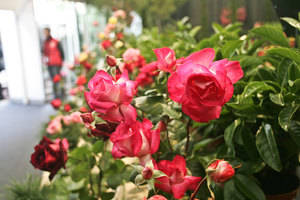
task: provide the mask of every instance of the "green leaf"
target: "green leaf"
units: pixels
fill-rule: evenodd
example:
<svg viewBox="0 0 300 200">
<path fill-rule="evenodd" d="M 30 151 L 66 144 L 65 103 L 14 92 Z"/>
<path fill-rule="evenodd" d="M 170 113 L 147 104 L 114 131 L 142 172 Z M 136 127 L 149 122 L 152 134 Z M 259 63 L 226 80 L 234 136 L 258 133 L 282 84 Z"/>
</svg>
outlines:
<svg viewBox="0 0 300 200">
<path fill-rule="evenodd" d="M 93 144 L 92 151 L 97 154 L 98 153 L 102 152 L 104 149 L 104 141 L 102 140 L 98 140 L 97 142 Z"/>
<path fill-rule="evenodd" d="M 276 104 L 282 106 L 284 106 L 284 101 L 283 97 L 281 93 L 276 94 L 270 93 L 270 94 L 269 96 L 271 101 Z"/>
<path fill-rule="evenodd" d="M 90 170 L 91 170 L 88 162 L 83 162 L 75 166 L 71 169 L 71 176 L 72 180 L 76 182 L 80 181 L 80 180 L 88 177 L 89 175 Z"/>
<path fill-rule="evenodd" d="M 299 78 L 300 78 L 300 67 L 296 65 L 291 65 L 288 69 L 288 79 L 292 81 L 294 81 Z"/>
<path fill-rule="evenodd" d="M 299 51 L 289 48 L 279 47 L 275 48 L 272 48 L 266 52 L 271 55 L 278 55 L 283 57 L 286 58 L 290 59 L 298 63 L 299 65 L 300 61 L 300 55 Z"/>
<path fill-rule="evenodd" d="M 257 35 L 261 37 L 267 41 L 271 42 L 271 43 L 286 47 L 289 47 L 289 43 L 287 39 L 284 35 L 282 31 L 278 28 L 271 26 L 265 25 L 267 26 L 262 26 L 254 29 L 250 31 Z"/>
<path fill-rule="evenodd" d="M 226 182 L 225 181 L 224 188 L 224 200 L 242 200 L 246 199 L 237 189 L 235 186 L 234 181 L 232 178 L 231 180 L 230 180 Z"/>
<path fill-rule="evenodd" d="M 282 167 L 277 145 L 273 131 L 271 125 L 267 124 L 262 124 L 262 125 L 259 129 L 256 136 L 256 146 L 261 157 L 267 165 L 268 165 L 272 168 L 277 171 L 281 171 Z"/>
<path fill-rule="evenodd" d="M 239 174 L 236 174 L 234 178 L 235 187 L 237 187 L 240 192 L 244 194 L 248 199 L 255 200 L 265 200 L 265 196 L 262 190 L 252 179 L 247 177 L 247 176 Z"/>
<path fill-rule="evenodd" d="M 300 22 L 297 20 L 292 18 L 286 17 L 284 17 L 280 18 L 284 21 L 285 21 L 291 25 L 292 26 L 298 29 L 299 31 L 300 29 Z"/>
<path fill-rule="evenodd" d="M 240 48 L 243 42 L 242 40 L 234 40 L 232 41 L 228 41 L 226 42 L 221 50 L 223 57 L 224 58 L 229 58 L 233 56 L 236 50 L 236 49 Z"/>
<path fill-rule="evenodd" d="M 296 143 L 298 146 L 299 148 L 300 146 L 300 122 L 296 121 L 291 121 L 288 128 L 288 131 L 292 138 Z"/>
<path fill-rule="evenodd" d="M 249 97 L 255 94 L 256 93 L 260 93 L 264 91 L 271 90 L 275 92 L 277 91 L 273 87 L 262 81 L 253 81 L 249 83 L 248 83 L 246 87 L 245 87 L 243 92 L 242 95 L 245 98 Z"/>
<path fill-rule="evenodd" d="M 291 120 L 295 112 L 299 109 L 300 105 L 290 105 L 286 107 L 281 110 L 278 117 L 278 121 L 281 127 L 286 131 L 288 131 L 288 127 Z"/>
<path fill-rule="evenodd" d="M 233 141 L 235 132 L 237 128 L 240 124 L 241 123 L 240 119 L 235 120 L 231 125 L 230 125 L 226 128 L 224 132 L 224 137 L 226 145 L 229 147 L 230 154 L 231 152 L 234 156 L 235 152 L 234 145 Z"/>
<path fill-rule="evenodd" d="M 190 30 L 189 34 L 191 37 L 195 37 L 197 33 L 198 33 L 201 28 L 201 26 L 196 26 L 191 30 Z"/>
<path fill-rule="evenodd" d="M 173 109 L 173 107 L 172 109 L 170 105 L 162 104 L 161 104 L 163 111 L 163 115 L 167 115 L 172 119 L 179 119 L 181 116 L 181 112 L 179 112 Z"/>
</svg>

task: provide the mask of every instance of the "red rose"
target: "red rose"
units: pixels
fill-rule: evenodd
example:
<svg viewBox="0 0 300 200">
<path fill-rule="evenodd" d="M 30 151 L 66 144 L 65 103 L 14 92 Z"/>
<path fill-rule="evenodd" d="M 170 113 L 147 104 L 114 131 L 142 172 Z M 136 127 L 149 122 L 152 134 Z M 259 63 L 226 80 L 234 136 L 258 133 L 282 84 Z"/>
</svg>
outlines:
<svg viewBox="0 0 300 200">
<path fill-rule="evenodd" d="M 105 50 L 112 46 L 112 44 L 110 40 L 103 40 L 101 44 L 102 48 Z"/>
<path fill-rule="evenodd" d="M 68 112 L 73 108 L 69 105 L 71 104 L 65 104 L 64 106 L 64 110 L 67 112 Z"/>
<path fill-rule="evenodd" d="M 93 128 L 91 129 L 91 133 L 93 136 L 101 138 L 105 140 L 109 139 L 109 138 L 114 131 L 115 131 L 117 126 L 118 126 L 118 124 L 107 122 L 109 123 L 95 124 L 95 128 Z"/>
<path fill-rule="evenodd" d="M 100 69 L 89 82 L 88 87 L 90 91 L 85 91 L 85 98 L 90 108 L 98 113 L 100 117 L 105 120 L 112 122 L 117 122 L 125 121 L 129 123 L 136 121 L 137 114 L 135 108 L 130 104 L 136 92 L 134 82 L 129 80 L 126 72 L 116 81 L 106 72 Z"/>
<path fill-rule="evenodd" d="M 45 136 L 40 142 L 39 144 L 34 147 L 35 151 L 31 156 L 31 163 L 34 167 L 44 171 L 49 171 L 50 173 L 49 179 L 52 180 L 52 179 L 57 172 L 63 167 L 65 167 L 65 163 L 66 163 L 68 158 L 67 156 L 67 152 L 69 145 L 67 139 L 56 139 L 54 142 L 49 139 Z"/>
<path fill-rule="evenodd" d="M 61 100 L 57 98 L 58 99 L 55 99 L 51 101 L 51 105 L 54 107 L 52 108 L 59 109 L 60 105 L 61 107 L 62 101 Z"/>
<path fill-rule="evenodd" d="M 158 169 L 166 174 L 166 176 L 163 176 L 156 179 L 155 187 L 163 191 L 168 193 L 173 194 L 174 198 L 178 199 L 182 198 L 187 190 L 191 190 L 191 191 L 195 190 L 198 184 L 201 181 L 202 177 L 187 176 L 186 162 L 184 158 L 185 157 L 179 156 L 181 155 L 176 155 L 173 160 L 174 161 L 164 160 L 160 161 L 157 165 L 158 165 Z"/>
<path fill-rule="evenodd" d="M 200 122 L 207 122 L 211 120 L 219 118 L 221 111 L 223 105 L 230 100 L 233 94 L 233 84 L 237 82 L 244 74 L 238 61 L 229 61 L 225 59 L 213 62 L 214 56 L 214 50 L 208 48 L 192 54 L 185 59 L 182 64 L 178 66 L 175 72 L 171 74 L 170 78 L 168 80 L 168 91 L 172 100 L 182 104 L 182 111 L 194 120 Z"/>
<path fill-rule="evenodd" d="M 56 74 L 53 78 L 53 82 L 56 83 L 60 82 L 61 80 L 61 76 L 58 74 Z"/>
<path fill-rule="evenodd" d="M 87 79 L 86 79 L 85 75 L 81 75 L 79 76 L 78 77 L 76 83 L 78 86 L 81 86 L 87 83 Z"/>
<path fill-rule="evenodd" d="M 90 70 L 93 66 L 92 64 L 87 61 L 86 61 L 82 63 L 84 67 L 86 70 Z"/>
<path fill-rule="evenodd" d="M 153 82 L 153 78 L 152 77 L 157 75 L 160 72 L 158 71 L 157 70 L 157 62 L 153 62 L 143 66 L 140 70 L 140 72 L 136 78 L 136 85 L 144 87 L 143 86 L 151 84 Z"/>
<path fill-rule="evenodd" d="M 217 183 L 222 183 L 228 180 L 234 176 L 235 172 L 235 171 L 231 165 L 226 161 L 222 160 L 216 160 L 216 161 L 209 165 L 209 166 L 206 171 L 212 180 Z"/>
<path fill-rule="evenodd" d="M 120 32 L 116 34 L 116 38 L 119 40 L 121 40 L 125 37 L 124 36 L 122 32 Z"/>
<path fill-rule="evenodd" d="M 106 61 L 109 66 L 113 67 L 117 65 L 117 61 L 115 57 L 113 56 L 108 55 L 106 58 Z"/>
<path fill-rule="evenodd" d="M 175 51 L 167 47 L 163 47 L 165 48 L 161 48 L 155 49 L 153 50 L 157 57 L 157 65 L 160 70 L 167 72 L 173 72 L 175 67 L 176 62 Z"/>
<path fill-rule="evenodd" d="M 131 124 L 121 123 L 117 128 L 115 132 L 111 134 L 110 140 L 112 141 L 113 145 L 112 153 L 113 157 L 117 158 L 121 158 L 126 156 L 131 157 L 139 157 L 143 164 L 149 161 L 145 159 L 151 159 L 151 155 L 155 153 L 158 150 L 160 142 L 160 129 L 152 130 L 152 123 L 148 119 L 144 119 L 143 122 L 135 121 L 137 122 Z"/>
<path fill-rule="evenodd" d="M 163 196 L 159 195 L 155 195 L 148 199 L 149 200 L 166 200 L 168 199 Z"/>
<path fill-rule="evenodd" d="M 83 113 L 89 112 L 87 111 L 89 110 L 85 107 L 80 107 L 79 111 Z"/>
</svg>

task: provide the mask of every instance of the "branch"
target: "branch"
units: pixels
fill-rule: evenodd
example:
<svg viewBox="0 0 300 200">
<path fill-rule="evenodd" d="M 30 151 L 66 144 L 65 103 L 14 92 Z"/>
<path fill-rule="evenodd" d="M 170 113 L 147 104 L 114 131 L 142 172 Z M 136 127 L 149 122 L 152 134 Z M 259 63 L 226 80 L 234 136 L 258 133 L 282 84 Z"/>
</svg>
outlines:
<svg viewBox="0 0 300 200">
<path fill-rule="evenodd" d="M 190 198 L 190 200 L 194 200 L 197 194 L 198 193 L 200 188 L 202 184 L 207 178 L 208 177 L 204 177 L 199 183 L 196 188 L 192 194 Z"/>
</svg>

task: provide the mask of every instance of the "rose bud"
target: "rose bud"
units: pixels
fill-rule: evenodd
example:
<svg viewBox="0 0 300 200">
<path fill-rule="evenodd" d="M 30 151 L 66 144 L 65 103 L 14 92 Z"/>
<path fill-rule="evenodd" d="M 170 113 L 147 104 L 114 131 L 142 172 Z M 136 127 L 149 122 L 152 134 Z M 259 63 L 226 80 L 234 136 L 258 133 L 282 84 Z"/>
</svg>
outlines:
<svg viewBox="0 0 300 200">
<path fill-rule="evenodd" d="M 106 61 L 108 65 L 112 67 L 116 66 L 117 62 L 115 57 L 113 56 L 108 55 L 106 58 Z"/>
<path fill-rule="evenodd" d="M 92 64 L 86 61 L 86 62 L 83 63 L 83 65 L 86 70 L 90 70 L 93 66 Z"/>
<path fill-rule="evenodd" d="M 148 199 L 149 200 L 166 200 L 168 199 L 161 195 L 155 195 Z M 145 200 L 147 200 L 146 197 Z"/>
<path fill-rule="evenodd" d="M 52 180 L 56 173 L 63 167 L 65 168 L 65 162 L 66 164 L 68 158 L 67 153 L 69 146 L 67 139 L 56 139 L 54 142 L 49 139 L 45 136 L 40 142 L 39 144 L 34 147 L 35 151 L 31 156 L 31 163 L 34 167 L 44 171 L 46 171 L 50 172 L 49 179 Z"/>
<path fill-rule="evenodd" d="M 86 79 L 85 75 L 81 75 L 79 76 L 78 77 L 76 83 L 78 86 L 81 86 L 87 83 L 87 79 Z"/>
<path fill-rule="evenodd" d="M 142 175 L 145 180 L 148 180 L 152 178 L 153 174 L 153 169 L 149 167 L 145 167 L 142 171 Z"/>
<path fill-rule="evenodd" d="M 54 109 L 59 109 L 59 107 L 60 107 L 62 103 L 60 99 L 58 98 L 56 99 L 55 99 L 51 101 L 51 105 L 52 105 Z"/>
<path fill-rule="evenodd" d="M 53 78 L 53 82 L 56 83 L 60 82 L 61 78 L 62 77 L 58 74 L 56 74 Z"/>
<path fill-rule="evenodd" d="M 209 165 L 209 166 L 206 170 L 208 174 L 213 181 L 217 183 L 222 183 L 228 180 L 234 176 L 235 172 L 235 171 L 231 165 L 226 161 L 222 160 L 216 160 L 216 161 Z"/>
<path fill-rule="evenodd" d="M 72 109 L 70 105 L 71 104 L 66 104 L 64 105 L 64 109 L 67 113 L 68 112 Z"/>
<path fill-rule="evenodd" d="M 84 113 L 80 115 L 81 118 L 84 123 L 88 123 L 89 124 L 93 122 L 94 120 L 93 115 L 90 113 Z"/>
</svg>

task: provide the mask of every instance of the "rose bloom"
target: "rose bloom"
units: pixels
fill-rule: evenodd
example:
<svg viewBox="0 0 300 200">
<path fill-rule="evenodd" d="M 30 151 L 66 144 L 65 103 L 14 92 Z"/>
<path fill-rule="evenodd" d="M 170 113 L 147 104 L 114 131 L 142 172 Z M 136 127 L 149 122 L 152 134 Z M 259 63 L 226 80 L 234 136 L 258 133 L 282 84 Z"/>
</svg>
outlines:
<svg viewBox="0 0 300 200">
<path fill-rule="evenodd" d="M 92 68 L 93 68 L 93 66 L 90 62 L 86 61 L 82 63 L 83 67 L 88 71 Z"/>
<path fill-rule="evenodd" d="M 108 40 L 103 40 L 101 44 L 102 48 L 105 50 L 112 46 L 112 45 L 111 41 L 107 39 Z"/>
<path fill-rule="evenodd" d="M 155 187 L 165 192 L 169 193 L 173 195 L 175 199 L 179 199 L 182 198 L 187 190 L 191 190 L 191 191 L 195 190 L 198 184 L 201 181 L 202 177 L 187 176 L 186 162 L 183 156 L 177 155 L 176 155 L 172 161 L 167 160 L 163 160 L 157 163 L 158 169 L 166 174 L 166 176 L 164 176 L 157 178 L 155 183 Z"/>
<path fill-rule="evenodd" d="M 51 105 L 52 105 L 54 109 L 58 109 L 61 105 L 62 103 L 60 99 L 58 98 L 56 99 L 55 99 L 51 101 Z"/>
<path fill-rule="evenodd" d="M 157 59 L 157 65 L 160 70 L 167 72 L 173 72 L 176 63 L 176 59 L 174 50 L 171 49 L 167 47 L 163 47 L 165 48 L 161 48 L 155 49 L 153 50 L 156 55 Z"/>
<path fill-rule="evenodd" d="M 152 77 L 157 75 L 160 72 L 156 70 L 158 69 L 157 65 L 157 62 L 151 62 L 151 63 L 144 65 L 141 69 L 140 67 L 140 72 L 136 78 L 136 87 L 140 86 L 143 87 L 152 83 L 153 82 L 153 78 Z"/>
<path fill-rule="evenodd" d="M 60 82 L 61 80 L 61 76 L 58 74 L 56 74 L 53 78 L 53 82 L 56 83 Z"/>
<path fill-rule="evenodd" d="M 64 124 L 68 126 L 69 125 L 72 123 L 72 117 L 69 115 L 65 115 L 67 116 L 63 116 L 62 119 Z"/>
<path fill-rule="evenodd" d="M 243 72 L 238 61 L 229 61 L 225 59 L 214 62 L 213 61 L 215 53 L 213 49 L 207 48 L 192 54 L 185 59 L 182 64 L 178 66 L 175 72 L 171 74 L 168 80 L 168 90 L 170 98 L 176 102 L 182 104 L 182 111 L 194 120 L 198 122 L 207 122 L 211 120 L 219 118 L 221 111 L 223 105 L 231 99 L 234 89 L 233 84 L 243 77 Z"/>
<path fill-rule="evenodd" d="M 149 200 L 167 200 L 164 196 L 160 195 L 155 195 L 151 197 L 148 199 Z M 148 198 L 144 198 L 144 200 L 147 200 L 147 199 Z"/>
<path fill-rule="evenodd" d="M 80 115 L 81 115 L 81 113 L 77 111 L 78 112 L 74 112 L 70 114 L 70 116 L 72 120 L 73 123 L 83 123 L 83 122 Z"/>
<path fill-rule="evenodd" d="M 118 126 L 115 132 L 111 135 L 110 139 L 113 144 L 112 154 L 114 158 L 121 158 L 126 156 L 129 157 L 139 157 L 143 166 L 147 161 L 151 160 L 151 155 L 155 153 L 158 150 L 160 142 L 160 129 L 152 130 L 153 125 L 151 121 L 147 119 L 144 119 L 143 122 L 136 121 L 136 122 L 130 124 L 122 123 Z"/>
<path fill-rule="evenodd" d="M 116 34 L 116 38 L 119 40 L 121 40 L 125 37 L 124 36 L 122 32 L 120 32 Z"/>
<path fill-rule="evenodd" d="M 123 10 L 120 9 L 115 11 L 114 10 L 113 15 L 115 17 L 125 19 L 126 17 L 126 12 Z"/>
<path fill-rule="evenodd" d="M 69 105 L 71 104 L 65 104 L 64 106 L 64 110 L 67 112 L 68 112 L 73 108 Z"/>
<path fill-rule="evenodd" d="M 226 161 L 222 160 L 216 160 L 216 161 L 209 165 L 209 166 L 206 171 L 212 180 L 217 183 L 221 183 L 225 182 L 233 177 L 235 173 L 235 171 L 231 165 Z"/>
<path fill-rule="evenodd" d="M 78 86 L 81 86 L 87 83 L 87 79 L 86 79 L 85 75 L 81 75 L 79 76 L 78 77 L 76 83 Z"/>
<path fill-rule="evenodd" d="M 129 63 L 137 62 L 139 61 L 139 57 L 141 54 L 139 49 L 130 48 L 128 49 L 124 52 L 122 57 L 123 57 L 124 62 Z"/>
<path fill-rule="evenodd" d="M 47 133 L 51 134 L 55 134 L 61 132 L 62 128 L 62 126 L 61 122 L 62 116 L 58 116 L 56 117 L 52 120 L 49 123 L 46 129 Z"/>
<path fill-rule="evenodd" d="M 68 158 L 67 153 L 69 146 L 67 139 L 56 139 L 54 142 L 47 138 L 48 137 L 43 137 L 39 144 L 34 147 L 34 152 L 31 156 L 31 163 L 34 167 L 44 171 L 46 171 L 50 172 L 49 180 L 53 180 L 52 179 L 59 170 L 63 167 L 65 168 L 65 162 L 66 164 Z"/>
<path fill-rule="evenodd" d="M 85 97 L 86 101 L 91 109 L 97 112 L 102 119 L 112 122 L 118 122 L 125 121 L 129 123 L 134 122 L 136 119 L 137 114 L 135 108 L 130 104 L 136 92 L 135 86 L 134 82 L 128 79 L 128 75 L 125 71 L 117 81 L 116 81 L 106 72 L 100 69 L 93 77 L 88 84 L 89 91 L 85 91 Z"/>
</svg>

